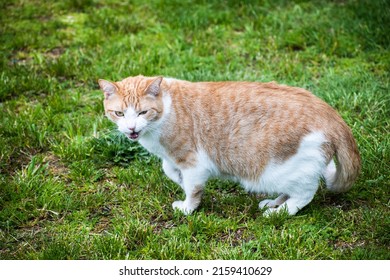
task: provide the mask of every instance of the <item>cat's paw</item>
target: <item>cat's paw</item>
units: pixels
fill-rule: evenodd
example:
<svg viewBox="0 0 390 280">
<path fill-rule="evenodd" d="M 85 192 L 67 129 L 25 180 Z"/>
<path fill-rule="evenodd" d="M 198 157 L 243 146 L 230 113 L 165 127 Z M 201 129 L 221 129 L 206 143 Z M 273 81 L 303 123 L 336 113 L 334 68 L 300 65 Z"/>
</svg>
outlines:
<svg viewBox="0 0 390 280">
<path fill-rule="evenodd" d="M 184 202 L 186 201 L 176 201 L 172 203 L 172 205 L 173 209 L 177 209 L 180 210 L 183 214 L 187 215 L 191 214 L 194 210 L 193 208 L 188 207 L 188 205 Z"/>
<path fill-rule="evenodd" d="M 269 207 L 267 208 L 273 208 L 277 207 L 277 205 L 275 201 L 276 200 L 268 199 L 264 199 L 266 200 L 262 200 L 259 204 L 259 208 L 261 209 Z"/>
</svg>

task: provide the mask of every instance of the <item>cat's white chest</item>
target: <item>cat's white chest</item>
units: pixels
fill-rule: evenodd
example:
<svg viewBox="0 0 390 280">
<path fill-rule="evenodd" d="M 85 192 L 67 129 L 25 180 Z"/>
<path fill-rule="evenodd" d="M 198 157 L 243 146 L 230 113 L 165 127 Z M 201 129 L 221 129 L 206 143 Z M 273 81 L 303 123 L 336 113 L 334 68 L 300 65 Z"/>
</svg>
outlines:
<svg viewBox="0 0 390 280">
<path fill-rule="evenodd" d="M 146 135 L 139 140 L 139 143 L 149 152 L 163 159 L 167 157 L 167 154 L 164 147 L 160 144 L 159 137 L 158 135 L 152 135 L 154 134 L 150 135 Z"/>
</svg>

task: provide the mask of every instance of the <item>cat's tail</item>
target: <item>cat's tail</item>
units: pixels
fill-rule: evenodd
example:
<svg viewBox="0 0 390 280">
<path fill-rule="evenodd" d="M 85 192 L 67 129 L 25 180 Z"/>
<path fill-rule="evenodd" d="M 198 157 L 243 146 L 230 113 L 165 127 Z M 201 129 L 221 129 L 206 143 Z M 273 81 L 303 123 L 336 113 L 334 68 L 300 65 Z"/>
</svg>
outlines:
<svg viewBox="0 0 390 280">
<path fill-rule="evenodd" d="M 326 183 L 328 189 L 335 192 L 344 192 L 349 190 L 359 174 L 361 166 L 361 161 L 357 145 L 353 137 L 352 132 L 348 129 L 344 136 L 334 141 L 335 148 L 335 156 L 337 160 L 336 162 L 332 159 L 327 166 L 323 173 Z"/>
</svg>

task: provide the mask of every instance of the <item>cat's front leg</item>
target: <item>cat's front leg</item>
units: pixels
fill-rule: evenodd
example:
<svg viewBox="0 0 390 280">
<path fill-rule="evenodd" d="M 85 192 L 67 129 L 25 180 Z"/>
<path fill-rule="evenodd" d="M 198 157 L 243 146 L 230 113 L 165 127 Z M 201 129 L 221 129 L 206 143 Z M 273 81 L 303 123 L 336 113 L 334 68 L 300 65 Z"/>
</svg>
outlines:
<svg viewBox="0 0 390 280">
<path fill-rule="evenodd" d="M 183 179 L 181 171 L 167 160 L 163 160 L 162 164 L 163 170 L 167 177 L 169 178 L 176 183 L 180 185 L 182 185 Z"/>
<path fill-rule="evenodd" d="M 186 197 L 184 201 L 175 201 L 172 205 L 174 209 L 178 209 L 182 211 L 186 215 L 190 214 L 199 206 L 203 192 L 204 186 L 208 178 L 208 171 L 198 168 L 192 168 L 190 169 L 182 170 L 183 180 L 182 187 L 185 192 Z"/>
</svg>

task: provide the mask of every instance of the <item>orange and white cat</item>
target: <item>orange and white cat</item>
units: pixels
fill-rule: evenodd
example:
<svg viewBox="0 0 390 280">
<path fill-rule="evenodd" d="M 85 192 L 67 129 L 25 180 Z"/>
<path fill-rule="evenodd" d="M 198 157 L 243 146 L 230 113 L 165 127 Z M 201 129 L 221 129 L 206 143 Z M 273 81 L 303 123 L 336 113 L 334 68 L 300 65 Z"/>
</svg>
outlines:
<svg viewBox="0 0 390 280">
<path fill-rule="evenodd" d="M 206 181 L 213 176 L 238 181 L 247 191 L 279 195 L 275 200 L 267 199 L 260 202 L 259 208 L 267 207 L 266 214 L 285 208 L 291 216 L 295 214 L 312 200 L 318 188 L 320 176 L 324 178 L 327 186 L 330 190 L 341 192 L 349 189 L 359 173 L 360 167 L 360 158 L 356 143 L 350 129 L 334 109 L 306 90 L 272 83 L 244 82 L 191 82 L 169 78 L 136 76 L 127 78 L 119 82 L 99 80 L 99 84 L 104 93 L 104 106 L 107 117 L 117 124 L 119 130 L 132 140 L 137 140 L 145 148 L 162 159 L 163 170 L 167 176 L 182 187 L 186 196 L 184 201 L 175 201 L 172 205 L 188 215 L 199 206 Z"/>
</svg>

